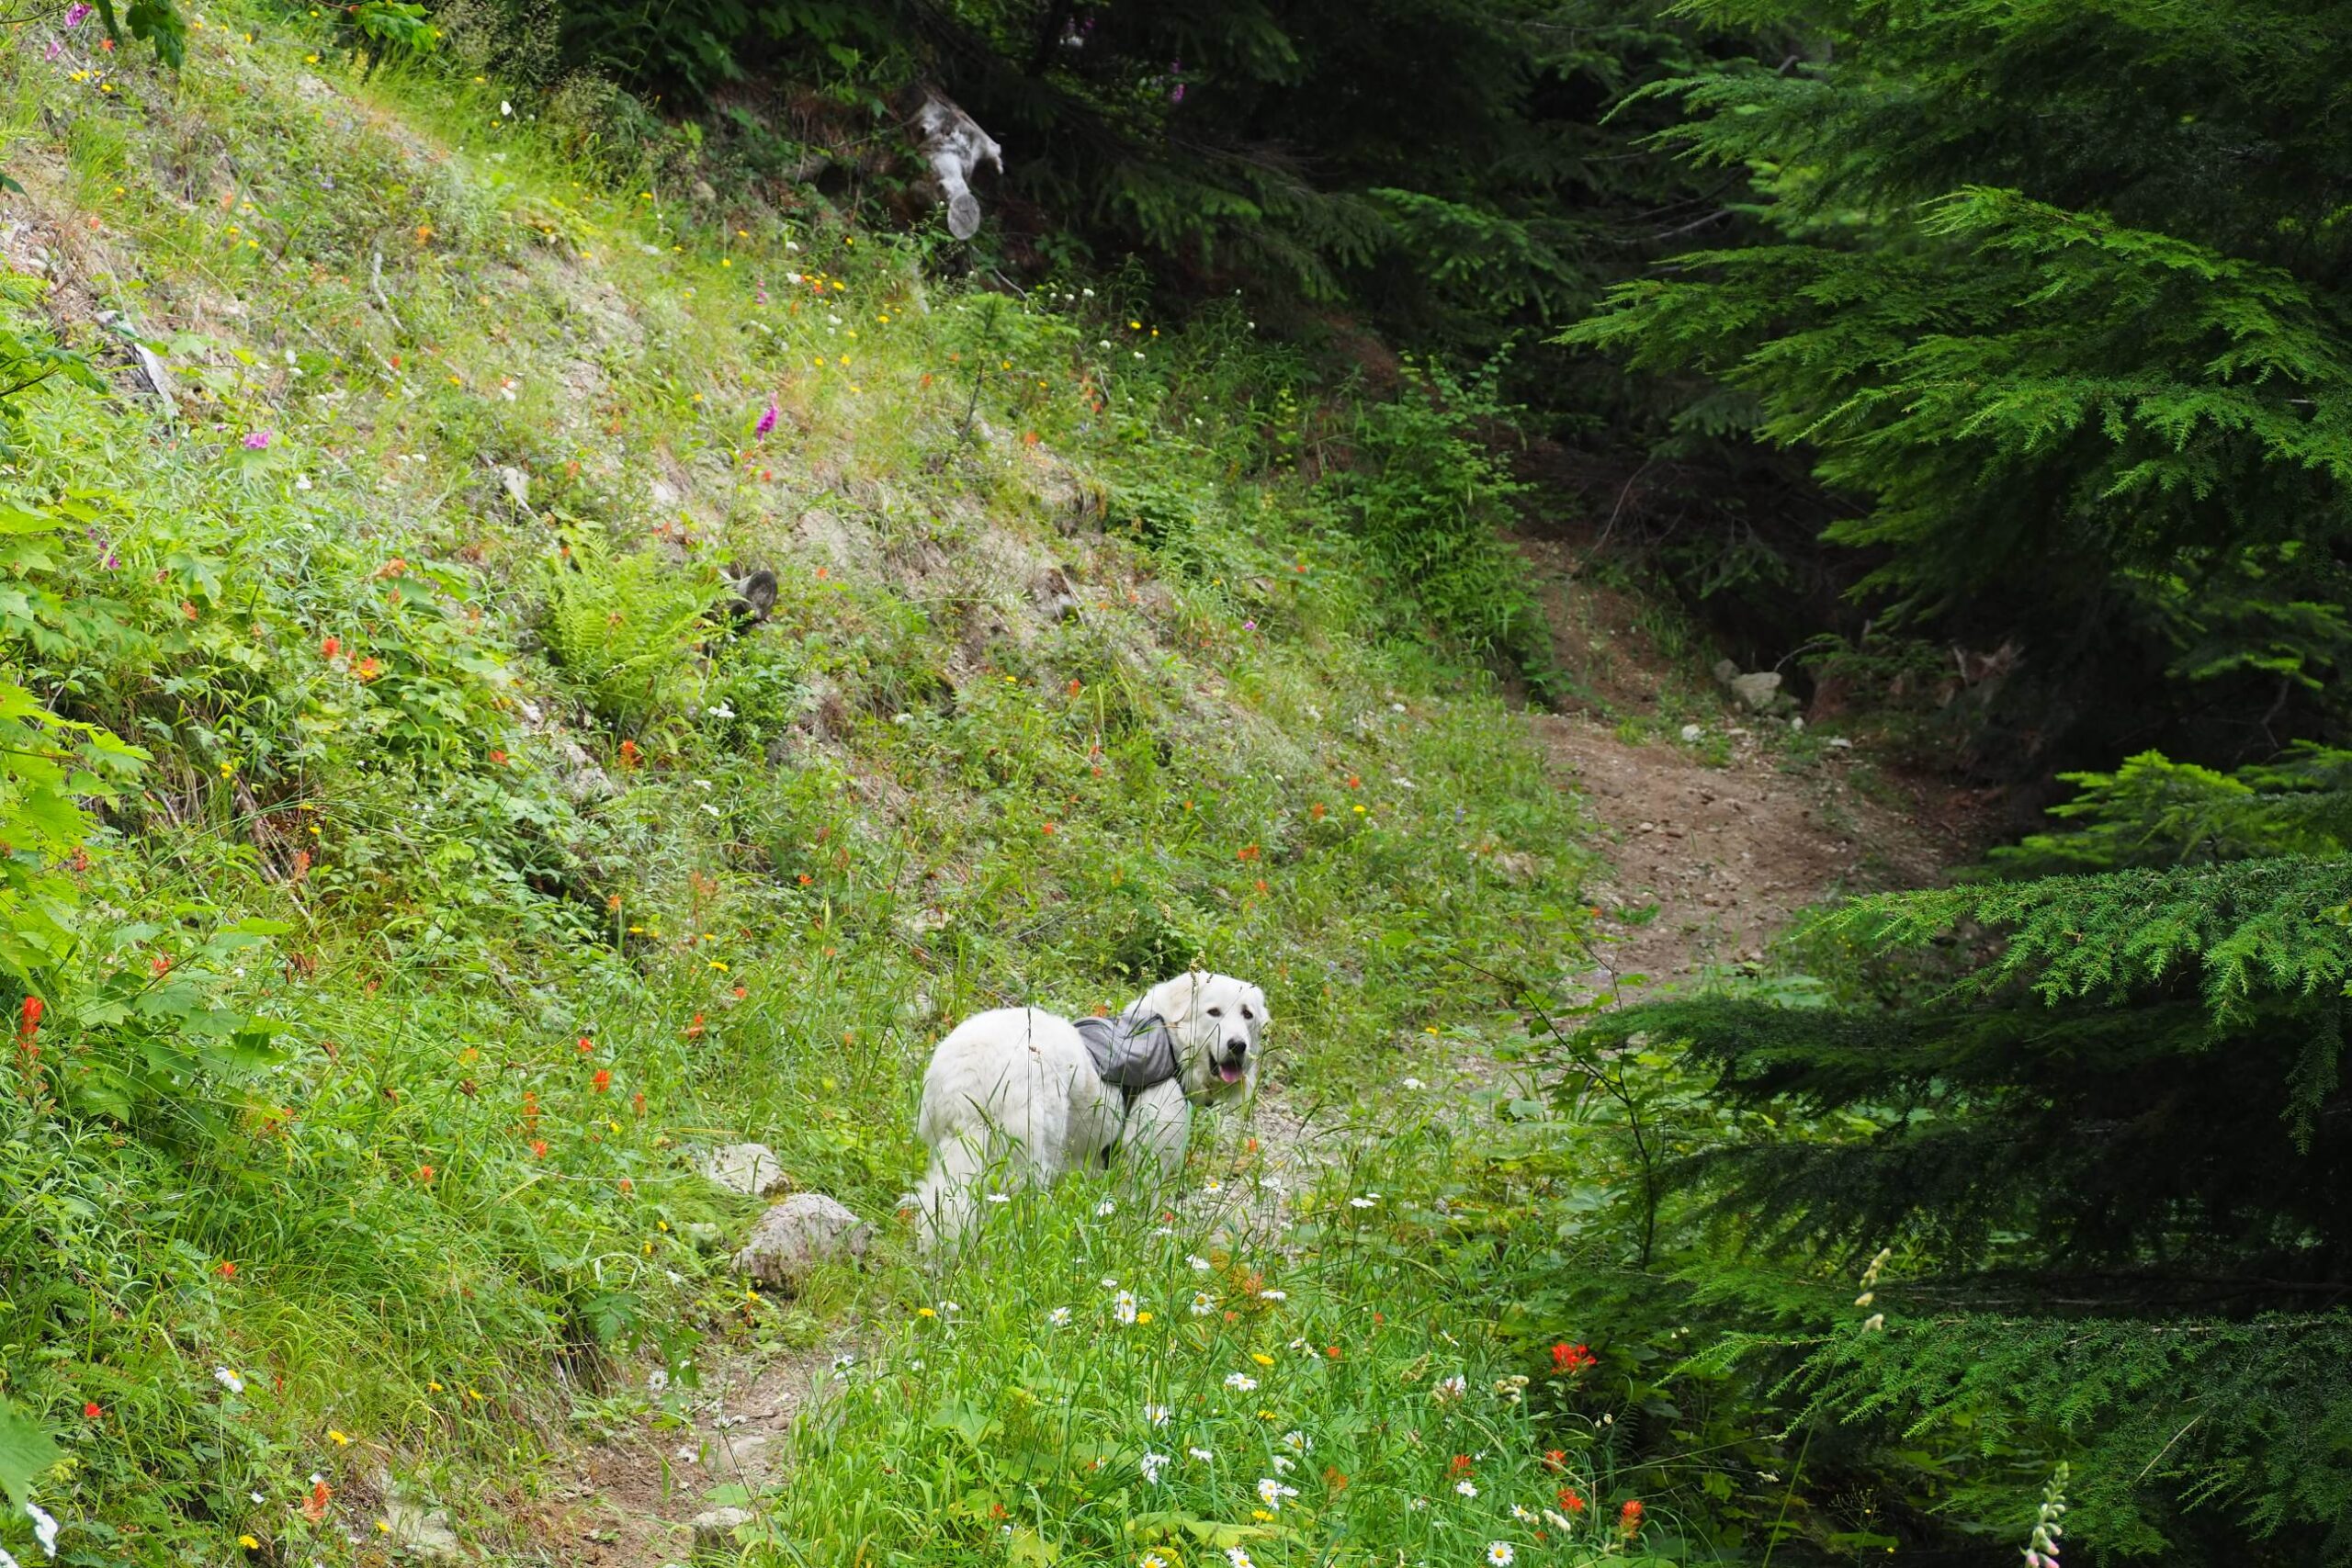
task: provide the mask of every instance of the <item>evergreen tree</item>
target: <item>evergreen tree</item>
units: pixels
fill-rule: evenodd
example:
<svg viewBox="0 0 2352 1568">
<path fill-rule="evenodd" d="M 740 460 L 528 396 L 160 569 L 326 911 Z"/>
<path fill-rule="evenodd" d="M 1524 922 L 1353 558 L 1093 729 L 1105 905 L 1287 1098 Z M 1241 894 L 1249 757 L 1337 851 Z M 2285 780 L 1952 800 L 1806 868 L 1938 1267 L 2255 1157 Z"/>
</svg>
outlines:
<svg viewBox="0 0 2352 1568">
<path fill-rule="evenodd" d="M 2154 739 L 2231 760 L 2267 754 L 2291 735 L 2341 734 L 2352 582 L 2352 227 L 2342 220 L 2352 148 L 2335 130 L 2352 60 L 2352 5 L 2252 0 L 2158 6 L 2125 0 L 1976 0 L 1924 8 L 1864 0 L 1702 0 L 1691 9 L 1717 28 L 1803 37 L 1802 58 L 1720 67 L 1651 89 L 1690 111 L 1673 137 L 1699 164 L 1747 173 L 1778 242 L 1687 254 L 1662 274 L 1619 286 L 1605 310 L 1567 335 L 1651 369 L 1702 374 L 1738 395 L 1759 438 L 1810 453 L 1818 479 L 1859 505 L 1826 536 L 1865 552 L 1873 606 L 1917 628 L 2026 650 L 1990 754 L 2021 773 L 2071 756 L 2098 761 Z"/>
<path fill-rule="evenodd" d="M 1249 290 L 1261 309 L 1302 324 L 1333 308 L 1365 313 L 1391 335 L 1466 363 L 1484 359 L 1514 333 L 1551 330 L 1592 308 L 1604 287 L 1679 235 L 1717 229 L 1729 215 L 1710 198 L 1725 183 L 1638 148 L 1638 137 L 1672 118 L 1662 104 L 1607 118 L 1641 85 L 1686 74 L 1725 43 L 1667 15 L 1664 0 L 1207 0 L 1187 6 L 1125 6 L 1088 0 L 806 0 L 753 8 L 735 0 L 560 0 L 562 59 L 537 73 L 594 66 L 674 107 L 704 107 L 730 83 L 823 83 L 876 113 L 914 83 L 944 89 L 1006 147 L 1006 172 L 981 252 L 1036 264 L 1078 254 L 1105 265 L 1134 254 L 1177 292 Z M 515 14 L 511 32 L 540 0 L 497 0 Z M 1589 397 L 1615 391 L 1614 376 L 1577 388 Z"/>
<path fill-rule="evenodd" d="M 1588 1031 L 1589 1050 L 1674 1041 L 1714 1075 L 1713 1100 L 1753 1132 L 1690 1157 L 1680 1176 L 1713 1194 L 1713 1223 L 1732 1258 L 1699 1248 L 1682 1266 L 1745 1331 L 1716 1359 L 1776 1356 L 1811 1418 L 1837 1428 L 1839 1463 L 1962 1527 L 1995 1531 L 2054 1457 L 2076 1461 L 2075 1542 L 2096 1561 L 2352 1562 L 2352 1092 L 2342 1074 L 2352 967 L 2352 753 L 2305 747 L 2283 763 L 2224 774 L 2143 755 L 2115 774 L 2084 777 L 2069 832 L 2038 836 L 2003 858 L 2004 870 L 2075 869 L 1858 900 L 1829 916 L 1819 937 L 1846 945 L 1876 983 L 1824 1007 L 1709 998 L 1633 1009 Z M 1788 1280 L 1852 1278 L 1882 1246 L 1894 1252 L 1871 1301 L 1879 1324 L 1792 1341 Z"/>
</svg>

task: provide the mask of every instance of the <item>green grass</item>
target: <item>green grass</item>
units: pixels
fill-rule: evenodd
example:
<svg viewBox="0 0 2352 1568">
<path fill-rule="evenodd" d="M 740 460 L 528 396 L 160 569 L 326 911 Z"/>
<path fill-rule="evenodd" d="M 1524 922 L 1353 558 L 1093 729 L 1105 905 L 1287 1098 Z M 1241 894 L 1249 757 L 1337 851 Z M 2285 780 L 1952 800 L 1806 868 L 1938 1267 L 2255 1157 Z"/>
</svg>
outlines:
<svg viewBox="0 0 2352 1568">
<path fill-rule="evenodd" d="M 775 1514 L 742 1529 L 756 1559 L 784 1562 L 1224 1562 L 1231 1550 L 1267 1562 L 1388 1558 L 1474 1563 L 1526 1552 L 1574 1562 L 1624 1549 L 1625 1479 L 1611 1472 L 1609 1425 L 1570 1413 L 1594 1374 L 1499 1339 L 1474 1304 L 1530 1264 L 1543 1239 L 1488 1225 L 1490 1192 L 1464 1186 L 1448 1123 L 1377 1124 L 1378 1153 L 1361 1147 L 1301 1192 L 1299 1173 L 1231 1140 L 1173 1207 L 1140 1202 L 1117 1179 L 1083 1179 L 989 1208 L 973 1257 L 927 1292 L 912 1279 L 901 1290 L 896 1325 L 797 1432 L 802 1450 L 818 1455 L 781 1494 Z"/>
<path fill-rule="evenodd" d="M 1135 1212 L 1097 1226 L 1086 1188 L 1014 1206 L 1001 1247 L 942 1285 L 910 1269 L 891 1207 L 921 1165 L 910 1127 L 920 1060 L 957 1014 L 1012 998 L 1091 1009 L 1196 959 L 1251 976 L 1274 998 L 1273 1077 L 1306 1099 L 1348 1101 L 1501 1006 L 1480 969 L 1563 975 L 1581 962 L 1580 829 L 1482 674 L 1433 649 L 1290 462 L 1311 386 L 1304 367 L 1234 318 L 1154 324 L 1075 282 L 1017 302 L 927 278 L 921 243 L 743 212 L 682 221 L 667 193 L 606 188 L 480 85 L 396 69 L 364 85 L 277 11 L 209 9 L 176 83 L 114 56 L 0 61 L 6 164 L 55 229 L 63 335 L 96 349 L 86 310 L 128 309 L 179 369 L 182 420 L 59 389 L 30 393 L 0 483 L 55 525 L 19 569 L 5 671 L 64 716 L 106 725 L 152 755 L 69 869 L 72 944 L 9 982 L 48 1004 L 41 1056 L 0 1065 L 0 1393 L 62 1447 L 35 1484 L 74 1562 L 378 1561 L 384 1484 L 447 1506 L 487 1558 L 548 1560 L 517 1517 L 642 1372 L 707 1346 L 799 1348 L 865 1324 L 882 1347 L 809 1442 L 775 1517 L 823 1558 L 1000 1552 L 1006 1521 L 1071 1561 L 1185 1560 L 1241 1540 L 1261 1562 L 1327 1561 L 1326 1548 L 1469 1560 L 1564 1483 L 1613 1509 L 1605 1438 L 1577 1438 L 1526 1342 L 1497 1338 L 1511 1274 L 1428 1209 L 1453 1177 L 1435 1131 L 1391 1144 L 1371 1218 L 1321 1195 L 1290 1236 L 1216 1238 L 1214 1204 L 1162 1238 Z M 768 1140 L 794 1175 L 884 1224 L 876 1269 L 752 1303 L 699 1236 L 739 1234 L 752 1210 L 692 1174 L 696 1149 L 741 1135 Z M 1136 1400 L 1209 1398 L 1258 1351 L 1277 1421 L 1188 1406 L 1219 1464 L 1166 1477 L 1167 1542 L 1130 1531 Z M 735 560 L 778 570 L 777 615 L 739 634 L 686 620 Z M 1271 1529 L 1247 1506 L 1291 1428 L 1317 1444 Z M 1239 1319 L 1191 1320 L 1185 1250 L 1209 1257 Z M 1102 1319 L 1105 1271 L 1157 1302 L 1150 1341 Z M 1453 1453 L 1474 1454 L 1480 1507 L 1446 1490 Z M 1080 608 L 1061 620 L 1037 608 L 1050 571 Z M 1277 1310 L 1238 1283 L 1252 1270 L 1293 1293 Z M 953 1290 L 956 1323 L 912 1315 Z M 1343 1348 L 1311 1367 L 1293 1337 Z M 1452 1368 L 1470 1395 L 1431 1402 Z M 1539 1378 L 1516 1404 L 1492 1380 Z"/>
</svg>

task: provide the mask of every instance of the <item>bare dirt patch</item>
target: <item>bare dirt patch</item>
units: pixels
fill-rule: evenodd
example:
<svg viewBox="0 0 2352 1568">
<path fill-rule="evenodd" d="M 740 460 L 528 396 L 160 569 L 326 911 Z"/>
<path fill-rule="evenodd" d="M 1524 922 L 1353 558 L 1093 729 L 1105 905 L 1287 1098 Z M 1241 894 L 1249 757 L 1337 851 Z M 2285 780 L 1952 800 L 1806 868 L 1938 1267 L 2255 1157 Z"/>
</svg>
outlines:
<svg viewBox="0 0 2352 1568">
<path fill-rule="evenodd" d="M 820 1403 L 833 1385 L 839 1343 L 820 1348 L 781 1358 L 730 1352 L 707 1370 L 685 1426 L 658 1431 L 643 1425 L 581 1451 L 574 1482 L 536 1517 L 523 1521 L 532 1534 L 568 1562 L 605 1568 L 656 1568 L 686 1562 L 695 1553 L 694 1518 L 713 1507 L 712 1490 L 735 1483 L 754 1496 L 786 1479 L 791 1431 L 797 1416 Z"/>
<path fill-rule="evenodd" d="M 1650 993 L 1713 966 L 1758 959 L 1767 942 L 1802 909 L 1837 895 L 1925 885 L 1970 850 L 1978 830 L 1970 802 L 1961 796 L 1873 773 L 1850 751 L 1826 748 L 1818 761 L 1794 762 L 1734 725 L 1727 761 L 1669 739 L 1634 742 L 1592 717 L 1532 716 L 1529 724 L 1567 785 L 1579 792 L 1605 833 L 1611 875 L 1589 890 L 1613 941 L 1600 955 L 1616 976 L 1645 976 Z"/>
</svg>

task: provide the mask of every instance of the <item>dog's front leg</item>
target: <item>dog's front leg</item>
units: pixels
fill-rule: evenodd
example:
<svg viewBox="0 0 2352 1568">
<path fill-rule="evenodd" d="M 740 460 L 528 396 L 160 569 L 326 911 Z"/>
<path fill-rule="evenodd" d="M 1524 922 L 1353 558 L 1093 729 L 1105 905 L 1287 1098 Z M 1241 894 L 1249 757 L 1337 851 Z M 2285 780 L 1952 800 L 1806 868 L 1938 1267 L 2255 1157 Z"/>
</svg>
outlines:
<svg viewBox="0 0 2352 1568">
<path fill-rule="evenodd" d="M 1170 1079 L 1142 1091 L 1130 1108 L 1119 1138 L 1119 1153 L 1136 1171 L 1151 1180 L 1171 1181 L 1179 1175 L 1183 1165 L 1188 1143 L 1191 1109 L 1180 1082 Z"/>
</svg>

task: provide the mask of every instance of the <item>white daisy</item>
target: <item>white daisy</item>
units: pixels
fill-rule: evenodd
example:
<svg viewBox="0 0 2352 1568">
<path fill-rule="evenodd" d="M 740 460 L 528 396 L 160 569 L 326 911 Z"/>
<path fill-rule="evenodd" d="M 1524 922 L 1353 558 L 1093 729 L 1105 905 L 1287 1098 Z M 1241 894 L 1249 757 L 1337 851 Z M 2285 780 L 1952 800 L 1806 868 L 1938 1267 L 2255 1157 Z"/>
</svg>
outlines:
<svg viewBox="0 0 2352 1568">
<path fill-rule="evenodd" d="M 1148 1425 L 1156 1427 L 1166 1426 L 1170 1418 L 1170 1409 L 1164 1404 L 1148 1404 L 1143 1408 L 1143 1415 Z"/>
<path fill-rule="evenodd" d="M 1072 1315 L 1071 1308 L 1065 1306 L 1059 1306 L 1051 1310 L 1048 1315 L 1049 1325 L 1057 1327 L 1066 1326 L 1070 1323 Z"/>
<path fill-rule="evenodd" d="M 1189 1308 L 1191 1315 L 1204 1316 L 1212 1314 L 1216 1310 L 1216 1302 L 1204 1292 L 1195 1294 Z"/>
<path fill-rule="evenodd" d="M 1207 1272 L 1214 1267 L 1210 1260 L 1196 1255 L 1187 1255 L 1186 1262 L 1190 1268 L 1198 1272 Z"/>
<path fill-rule="evenodd" d="M 243 1393 L 245 1384 L 240 1374 L 224 1366 L 215 1368 L 213 1373 L 214 1379 L 231 1393 Z"/>
<path fill-rule="evenodd" d="M 1259 1386 L 1256 1378 L 1241 1372 L 1235 1372 L 1227 1375 L 1224 1381 L 1227 1387 L 1235 1391 L 1245 1393 L 1253 1391 Z"/>
<path fill-rule="evenodd" d="M 1509 1543 L 1498 1540 L 1489 1543 L 1486 1551 L 1486 1561 L 1495 1568 L 1510 1568 L 1515 1557 L 1514 1550 Z"/>
<path fill-rule="evenodd" d="M 1140 1459 L 1139 1467 L 1143 1479 L 1147 1484 L 1157 1485 L 1162 1470 L 1171 1461 L 1170 1456 L 1147 1451 Z"/>
<path fill-rule="evenodd" d="M 1279 1511 L 1283 1496 L 1298 1496 L 1296 1488 L 1284 1485 L 1275 1477 L 1260 1478 L 1256 1485 L 1256 1492 L 1261 1503 L 1268 1510 Z"/>
<path fill-rule="evenodd" d="M 1478 1495 L 1478 1490 L 1474 1482 L 1465 1478 L 1456 1483 L 1454 1488 L 1457 1494 L 1466 1498 L 1476 1498 Z"/>
<path fill-rule="evenodd" d="M 1188 1448 L 1187 1451 L 1189 1456 L 1195 1461 L 1205 1463 L 1213 1460 L 1213 1451 L 1205 1448 L 1194 1446 Z"/>
<path fill-rule="evenodd" d="M 1117 1319 L 1122 1325 L 1133 1325 L 1137 1319 L 1137 1300 L 1131 1292 L 1120 1291 L 1114 1300 L 1114 1309 Z"/>
</svg>

